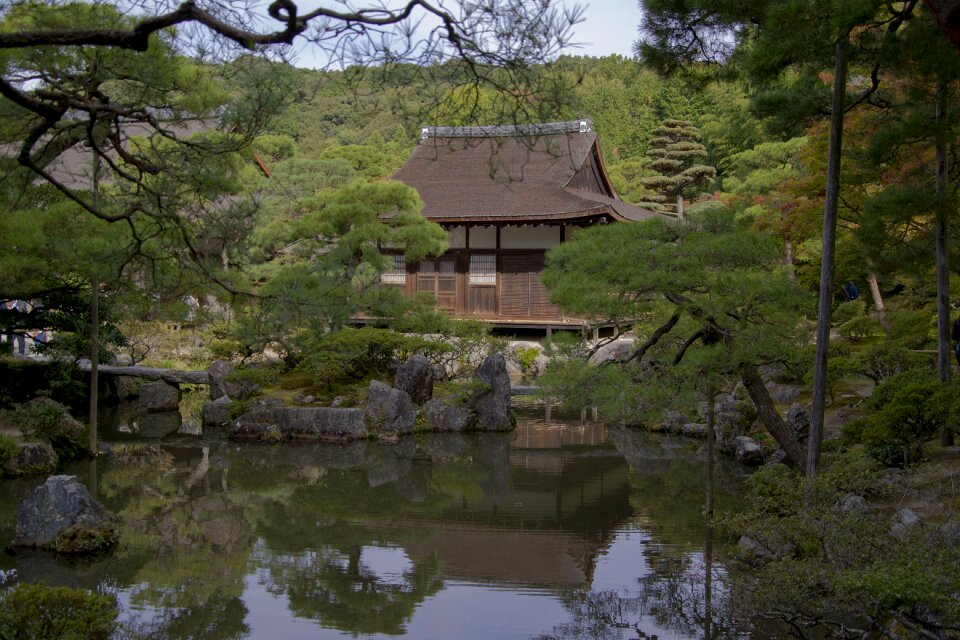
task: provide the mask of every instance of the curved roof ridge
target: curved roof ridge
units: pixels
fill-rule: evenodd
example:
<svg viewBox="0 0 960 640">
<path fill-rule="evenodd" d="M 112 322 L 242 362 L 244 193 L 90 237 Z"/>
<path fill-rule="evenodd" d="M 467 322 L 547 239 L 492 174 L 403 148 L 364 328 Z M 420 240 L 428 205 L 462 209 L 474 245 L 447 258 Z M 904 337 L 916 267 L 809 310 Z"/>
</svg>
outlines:
<svg viewBox="0 0 960 640">
<path fill-rule="evenodd" d="M 536 136 L 569 133 L 587 133 L 592 131 L 593 121 L 588 118 L 558 122 L 527 124 L 499 125 L 465 126 L 430 126 L 421 128 L 421 140 L 438 137 L 468 138 Z"/>
</svg>

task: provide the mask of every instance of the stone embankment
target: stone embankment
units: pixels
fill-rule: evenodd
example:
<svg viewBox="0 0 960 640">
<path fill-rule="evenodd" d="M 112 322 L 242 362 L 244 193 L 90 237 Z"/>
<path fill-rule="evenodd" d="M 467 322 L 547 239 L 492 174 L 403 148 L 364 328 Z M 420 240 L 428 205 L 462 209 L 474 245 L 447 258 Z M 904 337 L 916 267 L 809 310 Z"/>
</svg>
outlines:
<svg viewBox="0 0 960 640">
<path fill-rule="evenodd" d="M 399 367 L 392 386 L 377 380 L 370 382 L 364 406 L 355 408 L 308 406 L 288 406 L 278 398 L 259 398 L 247 403 L 239 416 L 233 417 L 230 389 L 204 405 L 202 413 L 205 427 L 225 427 L 229 438 L 272 442 L 294 440 L 348 441 L 365 438 L 376 438 L 388 442 L 401 435 L 417 431 L 454 432 L 473 430 L 486 431 L 511 430 L 516 423 L 510 409 L 511 386 L 504 356 L 496 354 L 487 357 L 475 373 L 472 383 L 464 386 L 462 391 L 443 398 L 434 397 L 433 371 L 426 359 L 416 355 Z"/>
</svg>

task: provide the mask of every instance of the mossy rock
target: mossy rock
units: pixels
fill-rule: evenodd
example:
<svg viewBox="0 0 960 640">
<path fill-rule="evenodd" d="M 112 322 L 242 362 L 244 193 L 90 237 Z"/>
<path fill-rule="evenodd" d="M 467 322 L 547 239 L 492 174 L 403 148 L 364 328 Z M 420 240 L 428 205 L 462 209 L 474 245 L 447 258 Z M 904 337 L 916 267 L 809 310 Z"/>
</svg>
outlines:
<svg viewBox="0 0 960 640">
<path fill-rule="evenodd" d="M 102 552 L 116 545 L 119 540 L 119 529 L 115 523 L 109 522 L 98 528 L 92 528 L 81 525 L 74 525 L 62 531 L 50 544 L 50 548 L 60 553 L 73 554 Z"/>
</svg>

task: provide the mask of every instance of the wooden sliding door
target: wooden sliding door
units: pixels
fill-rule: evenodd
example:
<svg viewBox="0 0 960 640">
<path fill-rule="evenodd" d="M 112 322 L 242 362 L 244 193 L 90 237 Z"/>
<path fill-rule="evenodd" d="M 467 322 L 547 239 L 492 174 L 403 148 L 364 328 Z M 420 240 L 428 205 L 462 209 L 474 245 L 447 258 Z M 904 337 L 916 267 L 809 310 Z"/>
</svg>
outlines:
<svg viewBox="0 0 960 640">
<path fill-rule="evenodd" d="M 539 279 L 545 265 L 545 253 L 541 251 L 503 251 L 500 256 L 501 270 L 500 316 L 530 318 L 560 318 L 561 314 L 559 307 L 550 303 L 547 291 Z"/>
</svg>

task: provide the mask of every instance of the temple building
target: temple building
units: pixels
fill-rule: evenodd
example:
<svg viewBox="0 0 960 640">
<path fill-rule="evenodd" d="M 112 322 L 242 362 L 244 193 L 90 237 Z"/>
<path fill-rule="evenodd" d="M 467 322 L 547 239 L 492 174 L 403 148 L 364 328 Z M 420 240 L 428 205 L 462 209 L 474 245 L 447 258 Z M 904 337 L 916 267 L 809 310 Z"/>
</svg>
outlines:
<svg viewBox="0 0 960 640">
<path fill-rule="evenodd" d="M 438 308 L 456 317 L 480 318 L 497 326 L 543 328 L 582 325 L 582 320 L 565 317 L 559 308 L 549 302 L 548 294 L 540 279 L 548 249 L 572 238 L 577 231 L 589 225 L 648 219 L 659 214 L 623 202 L 615 191 L 604 166 L 598 140 L 590 119 L 537 125 L 425 128 L 409 159 L 393 177 L 416 189 L 424 202 L 423 216 L 443 226 L 449 233 L 448 251 L 437 258 L 408 264 L 401 255 L 394 255 L 394 268 L 383 275 L 383 282 L 405 287 L 409 295 L 425 291 L 434 294 Z"/>
</svg>

